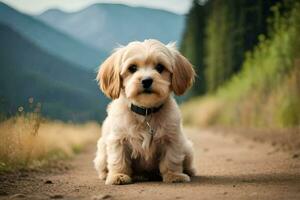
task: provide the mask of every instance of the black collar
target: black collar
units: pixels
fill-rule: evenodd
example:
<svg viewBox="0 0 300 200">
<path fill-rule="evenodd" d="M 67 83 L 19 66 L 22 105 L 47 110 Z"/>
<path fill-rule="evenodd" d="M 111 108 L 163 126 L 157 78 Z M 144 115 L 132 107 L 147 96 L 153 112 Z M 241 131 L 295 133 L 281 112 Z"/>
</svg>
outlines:
<svg viewBox="0 0 300 200">
<path fill-rule="evenodd" d="M 155 113 L 159 111 L 163 106 L 163 104 L 158 107 L 145 108 L 137 106 L 138 105 L 131 104 L 131 111 L 132 111 L 140 115 L 147 116 L 153 113 Z"/>
</svg>

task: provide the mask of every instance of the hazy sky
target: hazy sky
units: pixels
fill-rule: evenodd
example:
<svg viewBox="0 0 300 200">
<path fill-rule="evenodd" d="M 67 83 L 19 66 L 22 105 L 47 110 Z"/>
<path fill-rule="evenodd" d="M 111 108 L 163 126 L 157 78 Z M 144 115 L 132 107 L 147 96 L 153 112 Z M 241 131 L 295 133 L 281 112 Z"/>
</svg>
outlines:
<svg viewBox="0 0 300 200">
<path fill-rule="evenodd" d="M 158 8 L 182 14 L 187 12 L 190 6 L 191 6 L 192 0 L 0 0 L 5 3 L 10 5 L 23 12 L 31 14 L 38 14 L 50 8 L 58 8 L 69 12 L 78 10 L 88 6 L 92 4 L 100 2 L 105 3 L 121 3 L 134 6 L 142 6 L 154 8 Z"/>
</svg>

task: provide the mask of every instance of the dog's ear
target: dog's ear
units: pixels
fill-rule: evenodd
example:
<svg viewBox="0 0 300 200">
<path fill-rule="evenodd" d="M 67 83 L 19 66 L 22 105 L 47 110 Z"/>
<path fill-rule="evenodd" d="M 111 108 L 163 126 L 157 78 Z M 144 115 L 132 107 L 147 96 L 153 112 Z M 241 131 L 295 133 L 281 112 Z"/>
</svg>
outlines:
<svg viewBox="0 0 300 200">
<path fill-rule="evenodd" d="M 96 79 L 97 80 L 101 90 L 103 91 L 106 96 L 112 99 L 115 99 L 119 97 L 121 89 L 121 85 L 120 68 L 120 61 L 119 63 L 120 57 L 120 50 L 117 50 L 119 51 L 114 52 L 111 56 L 107 58 L 99 68 L 98 73 Z"/>
<path fill-rule="evenodd" d="M 181 95 L 185 93 L 185 91 L 191 87 L 194 81 L 195 73 L 194 69 L 191 63 L 183 56 L 180 53 L 176 48 L 175 43 L 171 43 L 167 45 L 167 46 L 172 53 L 174 59 L 174 63 L 172 75 L 172 80 L 171 86 L 172 84 L 172 89 L 177 96 Z"/>
</svg>

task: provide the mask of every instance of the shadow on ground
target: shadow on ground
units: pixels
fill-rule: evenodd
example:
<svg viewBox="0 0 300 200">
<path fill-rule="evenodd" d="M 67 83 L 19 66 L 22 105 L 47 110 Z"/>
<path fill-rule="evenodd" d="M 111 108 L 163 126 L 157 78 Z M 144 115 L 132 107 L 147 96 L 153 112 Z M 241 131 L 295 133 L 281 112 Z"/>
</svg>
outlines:
<svg viewBox="0 0 300 200">
<path fill-rule="evenodd" d="M 263 174 L 259 174 L 239 175 L 233 175 L 213 176 L 197 176 L 192 178 L 192 180 L 191 184 L 197 185 L 200 184 L 210 184 L 214 185 L 221 184 L 219 185 L 234 184 L 241 184 L 245 183 L 250 184 L 248 183 L 259 184 L 268 184 L 272 183 L 273 184 L 277 182 L 280 183 L 286 182 L 293 183 L 300 183 L 300 176 L 287 173 L 281 173 L 273 174 L 275 173 L 269 174 L 265 173 Z"/>
</svg>

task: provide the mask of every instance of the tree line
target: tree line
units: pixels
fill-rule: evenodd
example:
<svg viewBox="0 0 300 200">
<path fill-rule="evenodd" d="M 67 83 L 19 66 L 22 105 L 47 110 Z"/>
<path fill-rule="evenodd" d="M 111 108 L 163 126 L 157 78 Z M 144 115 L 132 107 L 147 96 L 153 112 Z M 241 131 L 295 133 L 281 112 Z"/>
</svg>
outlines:
<svg viewBox="0 0 300 200">
<path fill-rule="evenodd" d="M 245 57 L 246 52 L 251 51 L 258 43 L 260 38 L 268 33 L 268 25 L 271 18 L 272 20 L 272 13 L 271 8 L 276 4 L 284 1 L 280 0 L 209 0 L 204 3 L 198 0 L 194 0 L 191 9 L 187 15 L 186 26 L 181 45 L 181 51 L 193 64 L 198 75 L 194 86 L 191 95 L 199 95 L 215 91 L 222 84 L 240 70 Z"/>
</svg>

